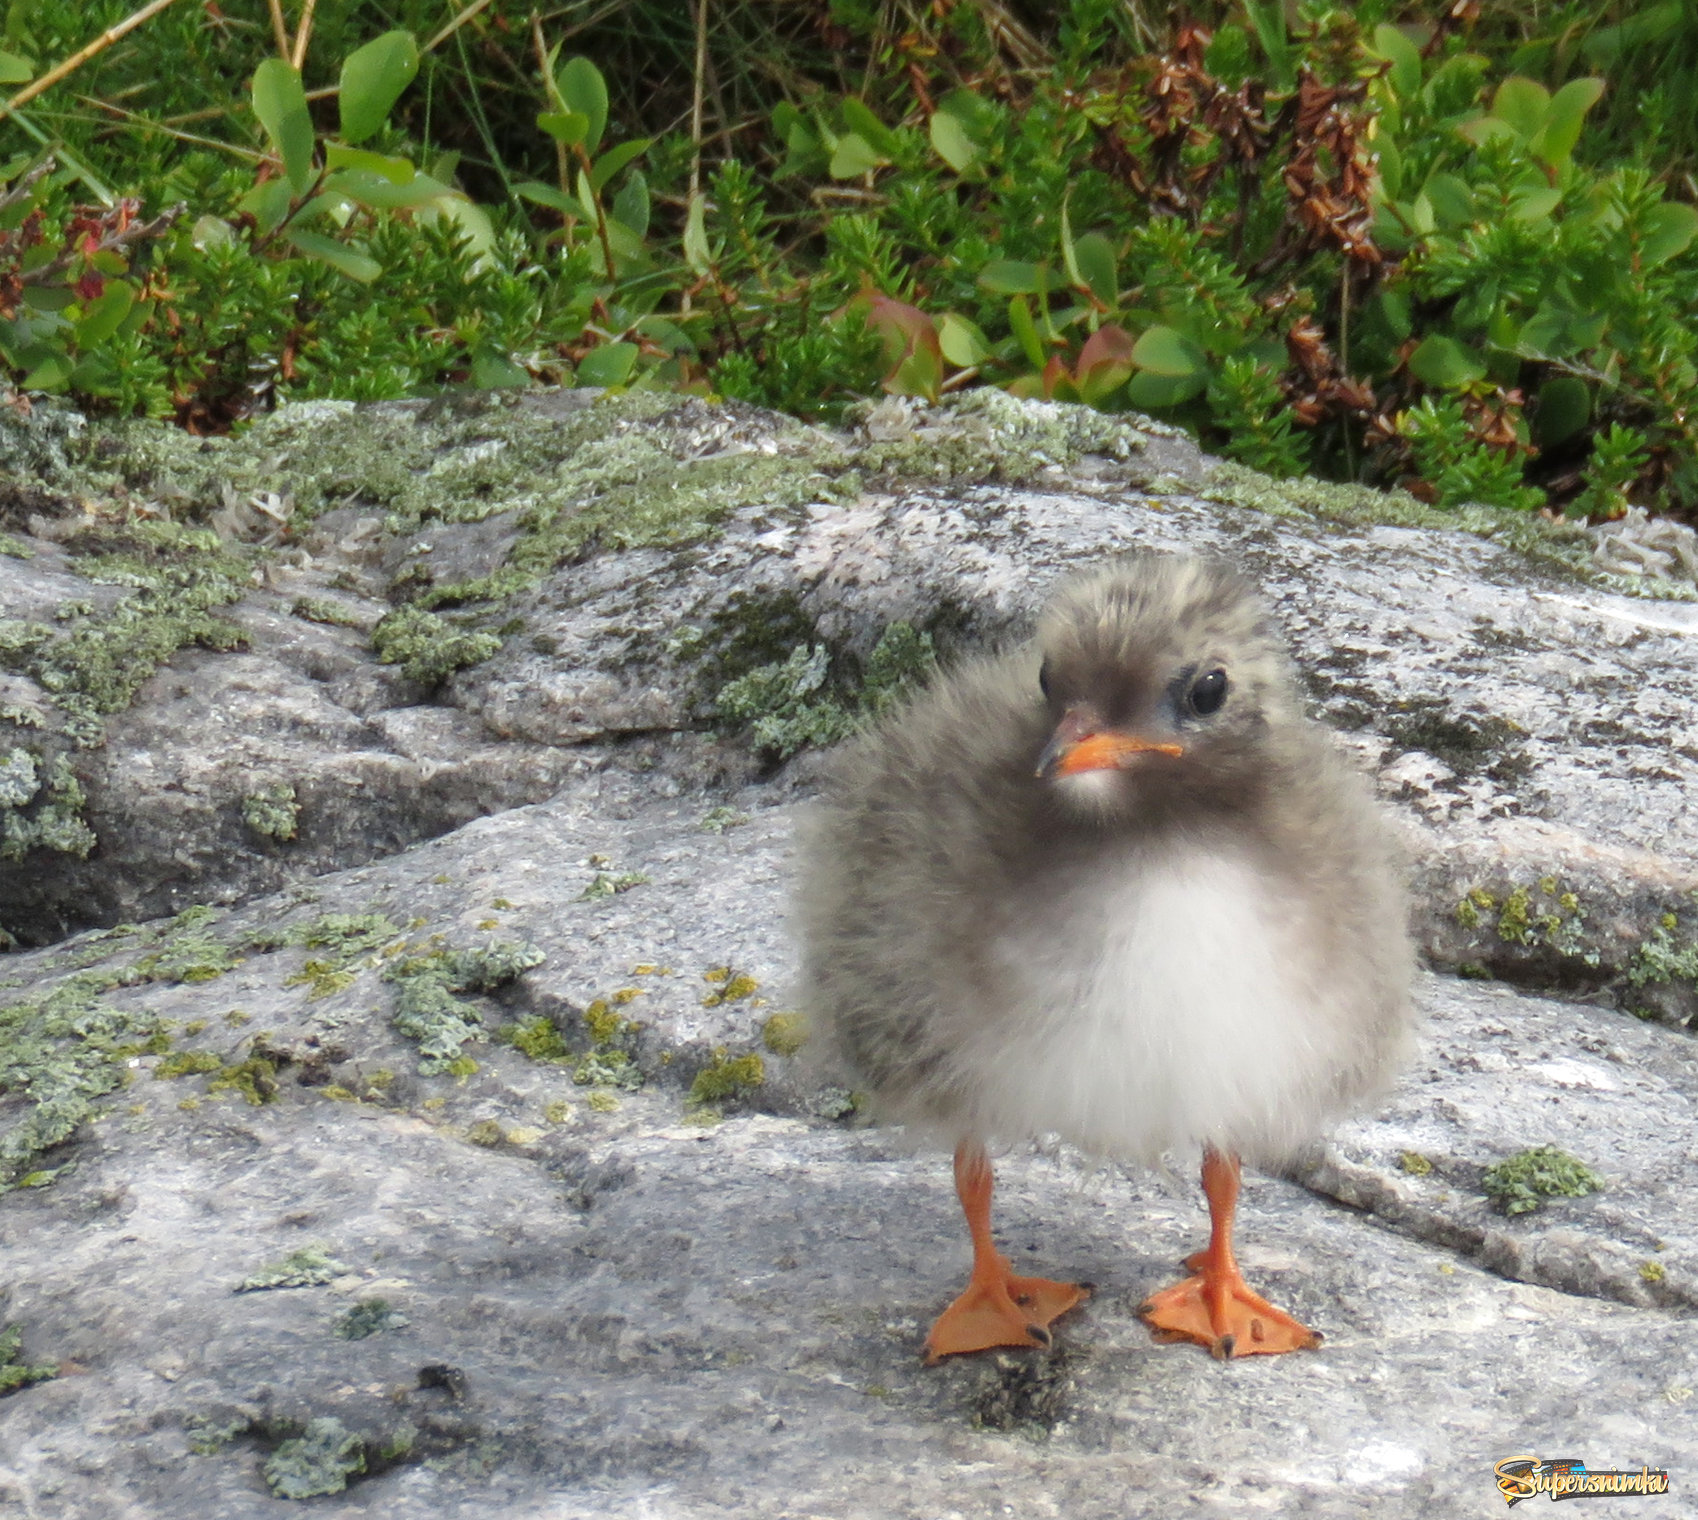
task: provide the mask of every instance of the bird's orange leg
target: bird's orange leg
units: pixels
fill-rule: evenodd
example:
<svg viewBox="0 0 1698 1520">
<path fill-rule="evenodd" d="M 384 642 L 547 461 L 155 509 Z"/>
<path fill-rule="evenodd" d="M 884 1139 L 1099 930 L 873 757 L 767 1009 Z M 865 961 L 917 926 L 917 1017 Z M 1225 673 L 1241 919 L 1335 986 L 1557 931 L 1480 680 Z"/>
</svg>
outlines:
<svg viewBox="0 0 1698 1520">
<path fill-rule="evenodd" d="M 1195 1275 L 1152 1296 L 1138 1312 L 1163 1341 L 1189 1340 L 1204 1346 L 1218 1359 L 1257 1354 L 1271 1354 L 1318 1346 L 1323 1338 L 1251 1291 L 1241 1278 L 1232 1248 L 1232 1229 L 1239 1188 L 1240 1166 L 1237 1156 L 1206 1149 L 1201 1174 L 1211 1213 L 1211 1238 L 1207 1249 L 1188 1258 L 1185 1264 Z"/>
<path fill-rule="evenodd" d="M 925 1345 L 926 1362 L 931 1365 L 946 1355 L 970 1352 L 1001 1346 L 1047 1346 L 1051 1340 L 1047 1326 L 1089 1295 L 1089 1286 L 1012 1275 L 1007 1259 L 995 1249 L 989 1221 L 994 1174 L 983 1146 L 976 1141 L 964 1141 L 955 1150 L 955 1184 L 973 1242 L 973 1268 L 967 1288 L 934 1323 Z"/>
</svg>

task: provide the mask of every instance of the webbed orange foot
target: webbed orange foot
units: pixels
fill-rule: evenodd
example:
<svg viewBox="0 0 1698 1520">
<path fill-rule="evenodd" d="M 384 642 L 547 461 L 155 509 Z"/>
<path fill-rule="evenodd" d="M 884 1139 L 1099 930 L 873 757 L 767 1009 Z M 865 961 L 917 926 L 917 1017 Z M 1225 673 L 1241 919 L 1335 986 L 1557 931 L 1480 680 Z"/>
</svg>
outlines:
<svg viewBox="0 0 1698 1520">
<path fill-rule="evenodd" d="M 1011 1274 L 1007 1258 L 993 1248 L 989 1206 L 993 1187 L 992 1170 L 982 1144 L 964 1140 L 956 1150 L 954 1179 L 973 1243 L 973 1267 L 969 1285 L 933 1324 L 924 1348 L 928 1366 L 948 1355 L 968 1353 L 1001 1346 L 1034 1347 L 1050 1345 L 1049 1324 L 1089 1296 L 1090 1286 Z"/>
<path fill-rule="evenodd" d="M 1212 1226 L 1209 1247 L 1187 1258 L 1185 1265 L 1194 1275 L 1152 1296 L 1138 1311 L 1160 1341 L 1189 1341 L 1202 1345 L 1217 1359 L 1259 1354 L 1274 1354 L 1320 1346 L 1323 1337 L 1260 1297 L 1245 1284 L 1236 1264 L 1231 1243 L 1240 1172 L 1238 1159 L 1209 1148 L 1203 1160 L 1203 1186 L 1210 1205 Z"/>
<path fill-rule="evenodd" d="M 1160 1341 L 1190 1341 L 1204 1346 L 1217 1359 L 1309 1349 L 1320 1345 L 1323 1337 L 1260 1297 L 1234 1272 L 1223 1274 L 1193 1276 L 1152 1296 L 1138 1311 Z"/>
<path fill-rule="evenodd" d="M 981 1275 L 977 1271 L 965 1290 L 934 1323 L 925 1344 L 925 1359 L 929 1365 L 948 1355 L 969 1353 L 1001 1346 L 1033 1347 L 1050 1345 L 1049 1324 L 1088 1297 L 1090 1289 L 1083 1285 L 1009 1275 L 1006 1261 L 998 1258 L 999 1273 Z"/>
</svg>

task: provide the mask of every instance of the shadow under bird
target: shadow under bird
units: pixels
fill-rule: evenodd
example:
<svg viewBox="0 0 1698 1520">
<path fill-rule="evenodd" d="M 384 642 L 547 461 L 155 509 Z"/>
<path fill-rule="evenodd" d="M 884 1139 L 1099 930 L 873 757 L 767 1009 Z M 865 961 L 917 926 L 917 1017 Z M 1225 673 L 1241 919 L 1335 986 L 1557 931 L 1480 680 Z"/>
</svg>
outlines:
<svg viewBox="0 0 1698 1520">
<path fill-rule="evenodd" d="M 1196 1341 L 1220 1358 L 1314 1347 L 1321 1337 L 1257 1295 L 1241 1278 L 1231 1245 L 1241 1159 L 1274 1166 L 1388 1081 L 1409 1046 L 1412 955 L 1396 850 L 1367 790 L 1321 726 L 1305 718 L 1284 644 L 1249 586 L 1213 561 L 1146 554 L 1067 579 L 1044 611 L 1034 644 L 962 663 L 843 750 L 805 842 L 801 910 L 809 1007 L 818 1028 L 884 1116 L 954 1145 L 956 1185 L 973 1241 L 972 1278 L 927 1336 L 927 1360 L 996 1346 L 1048 1344 L 1050 1323 L 1089 1296 L 1089 1286 L 1014 1275 L 991 1239 L 988 1147 L 1050 1134 L 1096 1155 L 1151 1162 L 1169 1150 L 1199 1147 L 1213 1230 L 1185 1280 L 1152 1295 L 1139 1312 L 1160 1339 Z"/>
</svg>

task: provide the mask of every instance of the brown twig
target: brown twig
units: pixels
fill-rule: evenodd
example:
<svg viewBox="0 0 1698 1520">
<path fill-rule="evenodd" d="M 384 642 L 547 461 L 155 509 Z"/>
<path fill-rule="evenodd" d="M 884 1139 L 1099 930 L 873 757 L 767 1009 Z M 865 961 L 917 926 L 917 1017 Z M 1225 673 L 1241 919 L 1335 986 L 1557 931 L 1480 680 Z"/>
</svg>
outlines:
<svg viewBox="0 0 1698 1520">
<path fill-rule="evenodd" d="M 53 171 L 56 166 L 54 158 L 49 156 L 22 176 L 0 196 L 0 211 L 10 208 L 28 197 L 33 186 L 42 178 Z"/>
<path fill-rule="evenodd" d="M 420 50 L 421 54 L 429 53 L 450 37 L 460 28 L 484 10 L 492 0 L 473 0 L 472 4 L 457 14 L 424 44 Z M 533 16 L 533 23 L 541 26 L 537 18 Z"/>
<path fill-rule="evenodd" d="M 24 285 L 41 285 L 49 283 L 78 260 L 87 257 L 94 252 L 118 251 L 133 243 L 144 241 L 160 236 L 187 211 L 187 203 L 179 202 L 148 222 L 131 222 L 117 227 L 101 239 L 93 250 L 86 249 L 79 243 L 67 249 L 54 259 L 22 274 L 20 282 Z"/>
<path fill-rule="evenodd" d="M 148 4 L 107 29 L 92 41 L 37 79 L 28 84 L 0 106 L 0 117 L 9 116 L 133 30 L 172 4 L 175 0 L 149 0 Z"/>
<path fill-rule="evenodd" d="M 296 34 L 289 62 L 298 74 L 302 68 L 316 9 L 316 0 L 304 0 L 301 18 Z"/>
<path fill-rule="evenodd" d="M 287 61 L 290 55 L 290 47 L 288 31 L 282 8 L 281 0 L 268 0 L 268 7 L 273 29 L 278 55 L 282 60 Z"/>
</svg>

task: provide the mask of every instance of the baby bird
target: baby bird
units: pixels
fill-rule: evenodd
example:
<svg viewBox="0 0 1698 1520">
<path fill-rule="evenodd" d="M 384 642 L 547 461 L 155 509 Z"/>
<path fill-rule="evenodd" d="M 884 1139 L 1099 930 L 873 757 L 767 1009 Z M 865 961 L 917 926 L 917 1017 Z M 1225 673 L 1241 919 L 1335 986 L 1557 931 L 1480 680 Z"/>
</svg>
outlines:
<svg viewBox="0 0 1698 1520">
<path fill-rule="evenodd" d="M 1283 643 L 1249 587 L 1227 568 L 1205 560 L 1144 554 L 1066 580 L 1043 614 L 1034 644 L 963 663 L 845 748 L 805 841 L 800 913 L 811 1016 L 883 1115 L 954 1145 L 956 1185 L 974 1246 L 970 1284 L 931 1328 L 926 1359 L 998 1346 L 1048 1344 L 1050 1323 L 1089 1294 L 1085 1285 L 1016 1276 L 991 1240 L 988 1146 L 1050 1134 L 1097 1155 L 1151 1161 L 1172 1148 L 1200 1146 L 1213 1231 L 1182 1282 L 1152 1296 L 1139 1312 L 1160 1339 L 1196 1341 L 1220 1358 L 1314 1347 L 1321 1337 L 1256 1295 L 1241 1279 L 1231 1245 L 1241 1157 L 1276 1164 L 1389 1079 L 1409 1042 L 1411 953 L 1395 849 L 1366 789 L 1319 726 L 1304 717 Z"/>
</svg>

